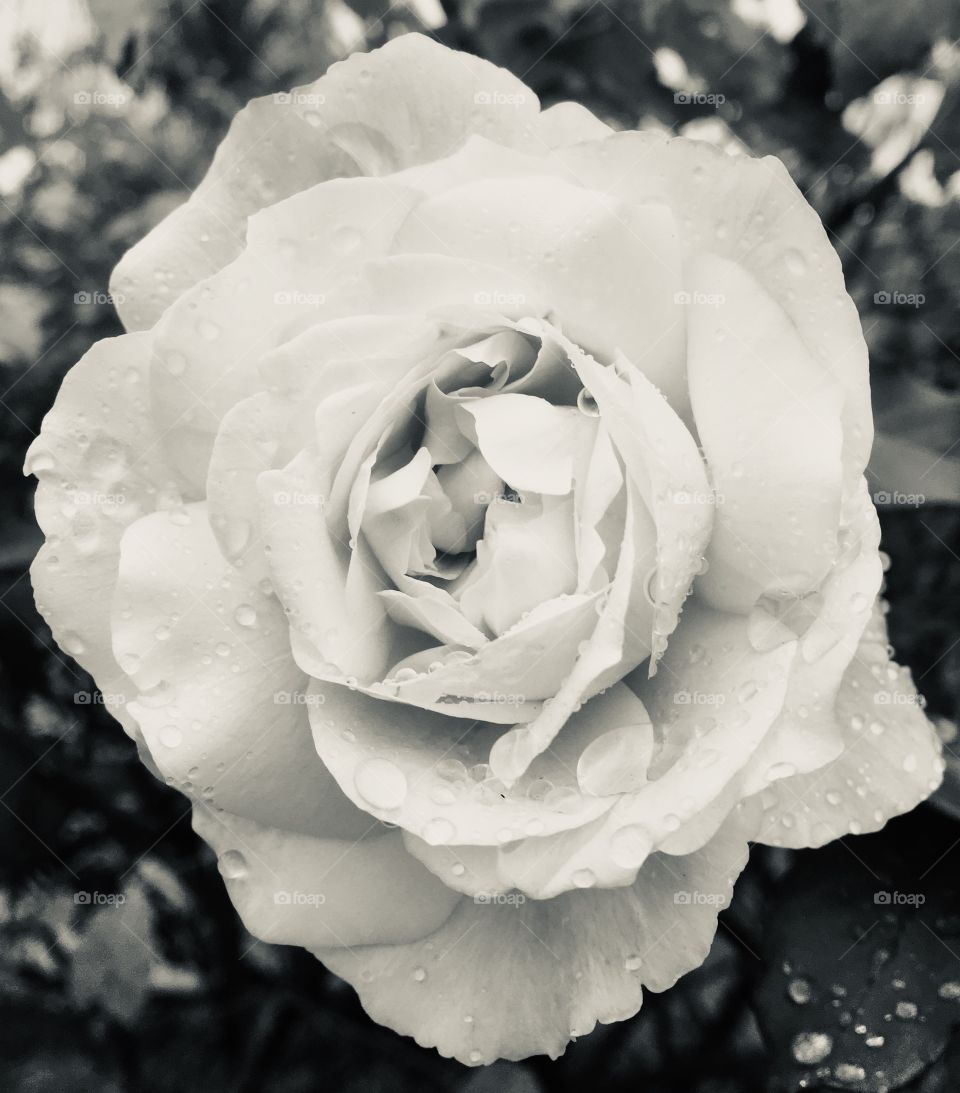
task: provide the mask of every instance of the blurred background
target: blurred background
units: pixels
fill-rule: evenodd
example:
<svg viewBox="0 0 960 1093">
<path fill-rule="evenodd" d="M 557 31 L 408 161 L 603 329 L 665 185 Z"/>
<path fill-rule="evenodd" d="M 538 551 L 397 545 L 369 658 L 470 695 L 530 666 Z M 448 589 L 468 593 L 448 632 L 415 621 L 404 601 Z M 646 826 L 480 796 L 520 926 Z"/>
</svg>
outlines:
<svg viewBox="0 0 960 1093">
<path fill-rule="evenodd" d="M 960 690 L 960 6 L 949 0 L 403 0 L 0 0 L 0 488 L 7 499 L 0 562 L 0 1086 L 9 1091 L 442 1091 L 533 1093 L 586 1088 L 703 1093 L 826 1088 L 955 1092 L 960 1086 L 960 766 L 954 758 Z M 948 750 L 948 781 L 935 800 L 874 836 L 839 841 L 815 854 L 756 847 L 706 965 L 663 996 L 648 995 L 639 1018 L 583 1037 L 557 1062 L 539 1059 L 472 1072 L 369 1022 L 350 991 L 304 952 L 256 943 L 233 914 L 212 857 L 192 833 L 184 798 L 153 780 L 85 675 L 56 648 L 33 606 L 27 569 L 39 542 L 22 457 L 67 370 L 95 340 L 121 332 L 106 286 L 116 259 L 197 184 L 233 114 L 250 98 L 311 81 L 336 59 L 415 28 L 508 67 L 549 103 L 575 98 L 617 127 L 655 127 L 714 142 L 732 153 L 777 154 L 821 216 L 842 261 L 869 342 L 878 439 L 869 474 L 890 558 L 891 642 L 916 679 Z M 924 897 L 877 909 L 871 896 L 879 887 Z"/>
</svg>

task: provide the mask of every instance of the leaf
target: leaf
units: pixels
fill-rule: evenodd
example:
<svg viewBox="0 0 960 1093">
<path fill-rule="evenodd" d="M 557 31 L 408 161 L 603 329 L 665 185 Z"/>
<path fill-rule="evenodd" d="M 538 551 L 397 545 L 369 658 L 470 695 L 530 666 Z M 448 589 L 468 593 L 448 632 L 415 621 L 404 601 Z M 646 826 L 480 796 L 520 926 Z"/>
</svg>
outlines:
<svg viewBox="0 0 960 1093">
<path fill-rule="evenodd" d="M 150 970 L 153 963 L 152 912 L 143 888 L 138 884 L 132 884 L 121 894 L 122 901 L 106 903 L 93 912 L 73 958 L 70 974 L 70 993 L 75 1003 L 82 1007 L 93 1005 L 102 1009 L 123 1024 L 133 1024 L 147 1000 Z M 91 899 L 117 897 L 117 894 L 86 893 Z"/>
<path fill-rule="evenodd" d="M 923 60 L 936 40 L 941 37 L 956 38 L 957 10 L 953 0 L 876 0 L 868 5 L 859 0 L 811 0 L 802 6 L 809 12 L 808 24 L 816 36 L 830 50 L 833 66 L 833 83 L 847 101 L 857 97 L 890 75 L 909 69 Z"/>
<path fill-rule="evenodd" d="M 778 1089 L 835 1088 L 883 1093 L 900 1088 L 925 1072 L 943 1052 L 954 1025 L 960 1020 L 960 970 L 956 955 L 960 942 L 960 888 L 953 869 L 939 860 L 957 839 L 957 825 L 923 808 L 869 837 L 839 840 L 823 850 L 800 853 L 770 909 L 763 948 L 766 967 L 754 1004 L 771 1050 Z"/>
<path fill-rule="evenodd" d="M 960 394 L 941 390 L 909 374 L 875 379 L 873 386 L 873 399 L 877 431 L 868 471 L 875 502 L 879 505 L 903 506 L 930 503 L 960 503 L 960 444 L 956 443 L 960 422 Z"/>
</svg>

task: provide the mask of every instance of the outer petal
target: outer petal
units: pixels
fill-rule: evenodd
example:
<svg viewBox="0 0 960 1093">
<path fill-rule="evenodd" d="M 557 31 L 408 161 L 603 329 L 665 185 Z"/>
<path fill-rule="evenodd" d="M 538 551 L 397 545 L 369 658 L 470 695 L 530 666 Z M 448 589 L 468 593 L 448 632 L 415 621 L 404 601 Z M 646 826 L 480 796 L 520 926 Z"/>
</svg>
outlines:
<svg viewBox="0 0 960 1093">
<path fill-rule="evenodd" d="M 199 803 L 194 806 L 193 820 L 195 829 L 218 854 L 218 863 L 231 897 L 249 932 L 264 941 L 310 947 L 409 943 L 433 932 L 447 919 L 460 897 L 427 872 L 405 849 L 399 832 L 385 833 L 377 823 L 367 823 L 367 836 L 354 839 L 317 838 L 264 826 L 248 819 L 217 811 Z"/>
<path fill-rule="evenodd" d="M 116 581 L 120 540 L 127 525 L 161 505 L 179 505 L 176 479 L 164 462 L 149 415 L 147 386 L 151 341 L 149 335 L 130 335 L 98 342 L 66 376 L 55 403 L 27 455 L 25 470 L 37 476 L 36 517 L 47 538 L 30 569 L 38 609 L 50 626 L 57 643 L 91 673 L 108 699 L 108 707 L 128 728 L 132 724 L 123 712 L 123 702 L 135 689 L 112 655 L 109 604 Z"/>
<path fill-rule="evenodd" d="M 801 593 L 818 587 L 836 557 L 842 482 L 842 389 L 829 371 L 808 352 L 786 312 L 740 266 L 711 254 L 692 259 L 689 266 L 688 376 L 696 424 L 717 493 L 717 520 L 707 553 L 709 568 L 697 584 L 707 601 L 719 609 L 747 611 L 765 591 Z"/>
<path fill-rule="evenodd" d="M 688 843 L 696 843 L 690 831 L 699 826 L 702 844 L 740 800 L 738 778 L 775 722 L 782 707 L 796 644 L 793 640 L 765 653 L 752 650 L 747 639 L 746 621 L 742 616 L 722 615 L 691 601 L 654 678 L 641 671 L 628 678 L 651 717 L 659 742 L 647 785 L 635 793 L 625 795 L 602 817 L 576 831 L 525 842 L 503 853 L 500 877 L 536 898 L 548 898 L 587 881 L 600 887 L 631 884 L 638 868 L 654 848 L 672 849 L 671 840 L 683 829 Z"/>
<path fill-rule="evenodd" d="M 202 491 L 213 443 L 222 418 L 238 401 L 262 389 L 260 358 L 306 327 L 338 314 L 334 301 L 351 272 L 364 259 L 384 253 L 401 221 L 416 199 L 416 192 L 375 179 L 340 179 L 321 184 L 257 213 L 249 223 L 247 249 L 233 262 L 207 281 L 185 292 L 165 313 L 155 330 L 156 359 L 151 372 L 152 407 L 168 453 L 186 479 Z"/>
<path fill-rule="evenodd" d="M 274 598 L 246 585 L 221 556 L 207 521 L 206 506 L 197 503 L 176 514 L 157 513 L 137 521 L 124 535 L 113 615 L 114 649 L 119 661 L 140 689 L 139 699 L 129 707 L 160 770 L 183 791 L 264 824 L 312 834 L 354 837 L 366 830 L 369 821 L 345 797 L 313 749 L 304 697 L 306 679 L 294 664 L 289 650 L 286 619 Z"/>
<path fill-rule="evenodd" d="M 647 715 L 638 699 L 624 685 L 615 686 L 573 715 L 553 750 L 540 756 L 521 780 L 509 789 L 495 779 L 485 761 L 499 730 L 495 725 L 450 718 L 404 706 L 391 705 L 340 686 L 315 682 L 311 692 L 325 697 L 323 702 L 311 706 L 311 718 L 317 750 L 349 798 L 376 817 L 397 824 L 433 845 L 496 845 L 581 826 L 610 809 L 614 799 L 592 797 L 581 792 L 577 782 L 576 763 L 583 749 L 611 727 L 643 721 Z"/>
<path fill-rule="evenodd" d="M 375 1020 L 463 1062 L 475 1065 L 545 1053 L 556 1058 L 572 1037 L 588 1034 L 597 1024 L 625 1019 L 639 1010 L 643 987 L 661 992 L 705 959 L 715 931 L 717 913 L 728 902 L 733 882 L 747 860 L 747 830 L 731 823 L 707 847 L 686 858 L 651 857 L 631 888 L 574 892 L 546 901 L 518 901 L 514 893 L 491 901 L 462 899 L 451 917 L 436 933 L 412 945 L 317 951 L 316 955 L 357 989 L 364 1007 Z"/>
<path fill-rule="evenodd" d="M 674 219 L 667 206 L 623 202 L 545 174 L 537 177 L 486 179 L 461 185 L 424 201 L 415 209 L 397 235 L 394 254 L 437 253 L 501 267 L 531 278 L 556 312 L 560 326 L 573 341 L 608 361 L 618 348 L 662 390 L 679 413 L 685 413 L 683 309 L 678 296 L 681 283 L 680 256 Z"/>
<path fill-rule="evenodd" d="M 791 847 L 820 846 L 842 835 L 880 830 L 889 819 L 912 809 L 940 785 L 944 768 L 939 740 L 925 714 L 908 669 L 897 666 L 888 658 L 886 625 L 879 607 L 845 675 L 836 701 L 836 722 L 844 747 L 839 757 L 825 768 L 777 781 L 759 797 L 765 807 L 759 841 Z"/>
<path fill-rule="evenodd" d="M 794 184 L 782 163 L 773 157 L 729 156 L 709 144 L 650 132 L 628 132 L 558 150 L 555 155 L 580 183 L 624 201 L 664 204 L 673 211 L 684 258 L 707 250 L 738 263 L 758 281 L 786 312 L 811 354 L 837 379 L 844 391 L 843 444 L 845 492 L 855 492 L 869 454 L 873 431 L 869 392 L 867 352 L 856 308 L 846 292 L 840 262 L 817 215 Z"/>
<path fill-rule="evenodd" d="M 255 99 L 235 118 L 205 177 L 188 200 L 127 254 L 114 272 L 110 290 L 124 302 L 118 307 L 127 329 L 151 327 L 173 299 L 235 258 L 243 248 L 247 218 L 264 207 L 327 179 L 358 175 L 381 175 L 451 154 L 470 134 L 478 133 L 504 144 L 525 147 L 536 128 L 538 101 L 533 93 L 510 74 L 472 55 L 454 52 L 421 35 L 405 35 L 368 54 L 357 54 L 331 68 L 322 79 L 287 94 Z"/>
<path fill-rule="evenodd" d="M 537 136 L 550 148 L 558 148 L 585 141 L 601 139 L 614 131 L 586 108 L 577 102 L 568 101 L 558 103 L 540 112 Z"/>
<path fill-rule="evenodd" d="M 330 415 L 338 429 L 326 428 L 324 457 L 332 462 L 342 455 L 357 425 L 409 366 L 400 349 L 423 338 L 421 349 L 426 349 L 435 330 L 418 320 L 379 316 L 356 316 L 311 327 L 261 360 L 262 379 L 272 387 L 237 403 L 225 416 L 216 437 L 207 478 L 207 493 L 212 525 L 226 557 L 235 564 L 243 564 L 249 580 L 266 574 L 266 562 L 258 530 L 259 498 L 256 479 L 263 471 L 281 468 L 312 440 L 318 403 L 338 397 L 338 414 Z M 352 388 L 358 397 L 352 406 L 343 405 L 344 393 Z"/>
</svg>

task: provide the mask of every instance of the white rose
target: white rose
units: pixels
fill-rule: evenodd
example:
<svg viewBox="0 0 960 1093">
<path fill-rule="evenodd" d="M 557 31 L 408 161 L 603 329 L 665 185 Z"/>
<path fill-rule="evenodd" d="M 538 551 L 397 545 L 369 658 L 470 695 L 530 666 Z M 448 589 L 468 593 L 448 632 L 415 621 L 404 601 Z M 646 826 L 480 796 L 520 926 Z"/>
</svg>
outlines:
<svg viewBox="0 0 960 1093">
<path fill-rule="evenodd" d="M 905 672 L 887 660 L 877 522 L 862 477 L 872 438 L 866 354 L 858 320 L 822 226 L 776 159 L 729 158 L 706 144 L 608 128 L 571 103 L 540 112 L 535 96 L 508 73 L 414 35 L 338 65 L 311 87 L 253 102 L 237 117 L 200 188 L 120 262 L 112 287 L 129 334 L 97 344 L 69 375 L 28 457 L 46 542 L 32 571 L 38 602 L 59 643 L 94 674 L 153 769 L 194 801 L 195 827 L 216 851 L 234 904 L 257 937 L 306 947 L 354 985 L 374 1018 L 470 1064 L 561 1051 L 570 1037 L 637 1012 L 643 987 L 661 991 L 703 960 L 751 840 L 805 847 L 878 826 L 923 799 L 941 778 L 939 749 Z M 69 505 L 77 490 L 123 503 Z"/>
</svg>

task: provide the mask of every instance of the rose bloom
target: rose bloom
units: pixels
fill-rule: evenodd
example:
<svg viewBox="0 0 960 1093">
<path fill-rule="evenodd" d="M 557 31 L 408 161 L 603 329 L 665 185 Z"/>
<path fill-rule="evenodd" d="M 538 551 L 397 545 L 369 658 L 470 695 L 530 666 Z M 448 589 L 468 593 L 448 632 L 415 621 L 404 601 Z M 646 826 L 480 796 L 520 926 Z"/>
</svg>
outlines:
<svg viewBox="0 0 960 1093">
<path fill-rule="evenodd" d="M 413 34 L 337 65 L 310 87 L 253 101 L 238 115 L 197 191 L 122 259 L 111 286 L 128 334 L 96 344 L 69 374 L 27 458 L 46 542 L 32 570 L 38 604 L 57 642 L 92 673 L 152 771 L 186 794 L 246 928 L 265 941 L 303 946 L 354 986 L 372 1018 L 470 1064 L 562 1052 L 569 1039 L 637 1012 L 644 987 L 660 992 L 703 961 L 751 841 L 800 848 L 879 828 L 938 786 L 943 762 L 907 671 L 890 662 L 882 609 L 878 522 L 863 477 L 872 437 L 866 346 L 826 233 L 778 160 L 728 156 L 707 144 L 645 132 L 615 132 L 573 103 L 542 110 L 529 88 L 490 64 Z"/>
</svg>

